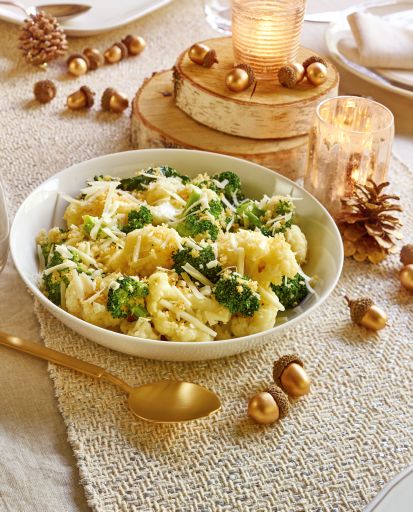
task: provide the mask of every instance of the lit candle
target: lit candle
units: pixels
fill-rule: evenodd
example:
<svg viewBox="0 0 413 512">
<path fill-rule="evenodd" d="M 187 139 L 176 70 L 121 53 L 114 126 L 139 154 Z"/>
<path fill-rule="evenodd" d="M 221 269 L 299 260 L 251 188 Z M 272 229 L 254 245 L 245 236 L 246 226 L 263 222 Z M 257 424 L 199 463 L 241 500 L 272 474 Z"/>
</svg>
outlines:
<svg viewBox="0 0 413 512">
<path fill-rule="evenodd" d="M 290 62 L 295 62 L 300 43 L 300 39 L 305 9 L 305 0 L 232 0 L 232 33 L 235 64 L 249 64 L 253 69 L 258 80 L 275 80 L 280 67 Z"/>
<path fill-rule="evenodd" d="M 352 197 L 356 183 L 364 185 L 370 177 L 377 183 L 385 182 L 390 159 L 392 142 L 394 134 L 394 123 L 393 114 L 383 105 L 365 98 L 344 96 L 326 100 L 318 106 L 315 121 L 309 136 L 309 151 L 308 166 L 304 182 L 305 188 L 322 202 L 334 216 L 338 217 L 341 211 L 341 198 Z"/>
</svg>

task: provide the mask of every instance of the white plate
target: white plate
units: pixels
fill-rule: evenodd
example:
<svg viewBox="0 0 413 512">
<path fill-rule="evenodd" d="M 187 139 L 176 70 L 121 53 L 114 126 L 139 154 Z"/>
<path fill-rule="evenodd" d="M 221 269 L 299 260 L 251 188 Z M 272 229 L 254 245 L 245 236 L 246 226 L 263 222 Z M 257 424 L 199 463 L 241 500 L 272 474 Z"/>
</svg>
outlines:
<svg viewBox="0 0 413 512">
<path fill-rule="evenodd" d="M 74 36 L 87 36 L 111 30 L 122 26 L 148 14 L 153 11 L 165 5 L 169 4 L 172 0 L 122 0 L 118 2 L 111 0 L 24 0 L 18 0 L 24 6 L 57 3 L 79 3 L 91 5 L 91 9 L 85 13 L 63 22 L 62 25 L 67 35 Z M 21 10 L 0 4 L 0 19 L 6 20 L 16 24 L 21 24 L 26 17 Z"/>
<path fill-rule="evenodd" d="M 353 36 L 347 20 L 344 18 L 337 22 L 330 24 L 326 32 L 326 43 L 331 56 L 340 64 L 349 71 L 363 79 L 380 87 L 407 97 L 413 98 L 413 72 L 400 70 L 370 69 L 360 65 L 357 61 L 357 53 L 353 49 L 355 45 Z M 382 5 L 378 5 L 366 7 L 364 11 L 381 17 L 401 26 L 406 26 L 413 23 L 413 1 L 403 1 L 401 2 Z"/>
<path fill-rule="evenodd" d="M 206 360 L 232 355 L 260 346 L 303 319 L 326 299 L 335 287 L 341 272 L 343 261 L 343 250 L 341 238 L 334 221 L 321 204 L 306 191 L 285 177 L 251 162 L 213 153 L 174 149 L 153 149 L 124 152 L 96 158 L 73 166 L 55 175 L 32 192 L 19 209 L 14 220 L 10 236 L 10 249 L 16 267 L 21 277 L 37 299 L 57 318 L 80 334 L 106 347 L 126 353 L 154 359 L 173 360 Z M 59 191 L 72 196 L 77 195 L 87 179 L 99 174 L 109 174 L 121 177 L 132 176 L 135 171 L 150 165 L 169 165 L 190 176 L 206 172 L 212 174 L 225 171 L 235 171 L 241 178 L 245 192 L 249 197 L 260 198 L 264 193 L 271 194 L 276 189 L 279 194 L 303 198 L 295 203 L 301 226 L 307 237 L 309 245 L 309 258 L 304 270 L 311 275 L 317 275 L 316 295 L 311 295 L 295 310 L 288 312 L 288 321 L 262 333 L 229 340 L 202 342 L 176 342 L 141 339 L 94 326 L 68 313 L 48 300 L 38 289 L 38 267 L 35 243 L 35 237 L 41 228 L 50 229 L 54 224 L 54 219 L 62 219 L 67 203 L 59 198 Z"/>
<path fill-rule="evenodd" d="M 382 489 L 374 499 L 363 512 L 411 512 L 413 500 L 413 465 L 411 465 L 398 475 Z"/>
</svg>

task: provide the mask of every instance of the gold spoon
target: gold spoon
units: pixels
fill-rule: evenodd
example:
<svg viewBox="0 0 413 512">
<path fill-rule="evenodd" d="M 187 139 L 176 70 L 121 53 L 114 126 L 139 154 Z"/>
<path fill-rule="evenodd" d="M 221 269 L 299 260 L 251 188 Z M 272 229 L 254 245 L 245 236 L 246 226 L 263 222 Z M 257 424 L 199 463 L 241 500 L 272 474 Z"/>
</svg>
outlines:
<svg viewBox="0 0 413 512">
<path fill-rule="evenodd" d="M 8 0 L 1 0 L 0 4 L 7 5 L 19 8 L 21 10 L 28 16 L 37 14 L 39 11 L 43 11 L 50 15 L 55 17 L 61 20 L 70 18 L 86 12 L 91 9 L 91 5 L 73 4 L 49 4 L 34 6 L 26 6 L 16 1 Z"/>
<path fill-rule="evenodd" d="M 157 423 L 174 423 L 190 421 L 208 416 L 220 409 L 221 405 L 218 395 L 207 389 L 194 383 L 164 380 L 133 388 L 117 377 L 107 372 L 102 368 L 52 349 L 47 348 L 39 344 L 0 332 L 0 344 L 8 347 L 77 371 L 92 377 L 105 380 L 118 386 L 129 395 L 128 400 L 128 405 L 133 414 L 141 419 Z"/>
</svg>

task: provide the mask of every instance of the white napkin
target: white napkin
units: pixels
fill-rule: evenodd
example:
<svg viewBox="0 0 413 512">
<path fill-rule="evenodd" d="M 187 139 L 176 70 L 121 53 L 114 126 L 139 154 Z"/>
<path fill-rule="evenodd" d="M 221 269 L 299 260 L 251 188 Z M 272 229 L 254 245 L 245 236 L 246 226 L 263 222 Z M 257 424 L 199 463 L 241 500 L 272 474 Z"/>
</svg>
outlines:
<svg viewBox="0 0 413 512">
<path fill-rule="evenodd" d="M 347 17 L 351 29 L 358 48 L 359 58 L 359 63 L 367 67 L 392 68 L 395 69 L 413 69 L 413 28 L 407 28 L 401 27 L 372 14 L 363 12 L 355 12 Z"/>
</svg>

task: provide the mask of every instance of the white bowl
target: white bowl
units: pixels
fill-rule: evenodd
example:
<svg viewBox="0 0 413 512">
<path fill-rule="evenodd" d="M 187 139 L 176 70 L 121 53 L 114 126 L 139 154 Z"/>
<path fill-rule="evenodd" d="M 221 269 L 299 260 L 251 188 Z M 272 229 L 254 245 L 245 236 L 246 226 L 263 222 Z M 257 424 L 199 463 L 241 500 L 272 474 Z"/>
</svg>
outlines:
<svg viewBox="0 0 413 512">
<path fill-rule="evenodd" d="M 258 347 L 275 338 L 280 333 L 301 321 L 323 303 L 335 287 L 341 272 L 343 261 L 343 250 L 341 238 L 334 221 L 321 204 L 306 191 L 286 178 L 257 164 L 223 155 L 205 152 L 174 149 L 151 149 L 118 153 L 96 158 L 73 166 L 55 175 L 34 190 L 19 208 L 12 226 L 10 238 L 11 253 L 16 267 L 21 277 L 37 299 L 57 318 L 78 333 L 103 346 L 128 354 L 154 359 L 184 361 L 214 359 L 239 353 Z M 297 308 L 288 314 L 288 321 L 259 334 L 227 340 L 203 342 L 173 342 L 143 339 L 114 332 L 90 324 L 57 307 L 42 294 L 38 287 L 38 266 L 35 242 L 36 234 L 43 228 L 48 229 L 56 225 L 62 226 L 62 218 L 67 203 L 58 196 L 60 191 L 75 197 L 86 181 L 98 174 L 108 174 L 121 177 L 131 176 L 135 171 L 150 165 L 169 165 L 181 172 L 193 176 L 201 172 L 213 174 L 224 171 L 232 171 L 240 175 L 246 195 L 259 199 L 264 193 L 270 195 L 276 190 L 280 194 L 289 194 L 303 199 L 296 202 L 297 213 L 309 243 L 309 258 L 304 270 L 311 275 L 317 275 L 316 295 L 311 295 Z"/>
</svg>

